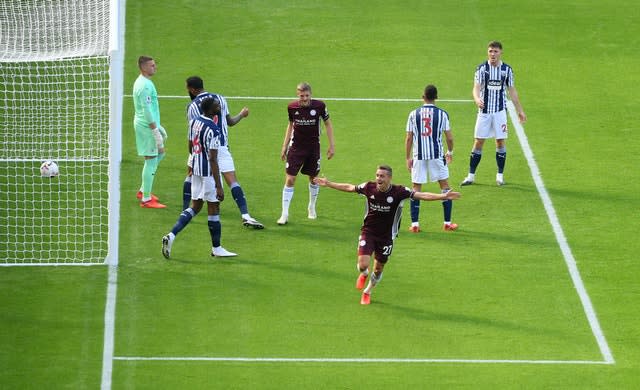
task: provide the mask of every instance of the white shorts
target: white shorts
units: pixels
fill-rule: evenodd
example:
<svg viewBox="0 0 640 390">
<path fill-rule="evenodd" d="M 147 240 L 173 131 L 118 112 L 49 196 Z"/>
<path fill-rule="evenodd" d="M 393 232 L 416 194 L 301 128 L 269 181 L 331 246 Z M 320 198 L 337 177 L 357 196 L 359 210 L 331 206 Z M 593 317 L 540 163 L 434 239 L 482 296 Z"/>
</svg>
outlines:
<svg viewBox="0 0 640 390">
<path fill-rule="evenodd" d="M 475 128 L 474 137 L 480 139 L 493 138 L 500 139 L 504 139 L 508 138 L 507 118 L 506 109 L 495 113 L 478 113 Z"/>
<path fill-rule="evenodd" d="M 433 159 L 431 160 L 414 160 L 411 172 L 412 183 L 423 184 L 427 183 L 428 181 L 435 182 L 441 180 L 449 179 L 449 171 L 447 166 L 442 159 Z"/>
<path fill-rule="evenodd" d="M 193 175 L 191 183 L 191 195 L 193 200 L 203 200 L 209 202 L 218 202 L 216 194 L 216 189 L 215 182 L 212 176 L 208 176 L 204 177 L 203 176 Z"/>
<path fill-rule="evenodd" d="M 221 173 L 230 172 L 235 170 L 234 162 L 231 154 L 227 146 L 222 146 L 218 148 L 218 161 L 219 169 Z"/>
</svg>

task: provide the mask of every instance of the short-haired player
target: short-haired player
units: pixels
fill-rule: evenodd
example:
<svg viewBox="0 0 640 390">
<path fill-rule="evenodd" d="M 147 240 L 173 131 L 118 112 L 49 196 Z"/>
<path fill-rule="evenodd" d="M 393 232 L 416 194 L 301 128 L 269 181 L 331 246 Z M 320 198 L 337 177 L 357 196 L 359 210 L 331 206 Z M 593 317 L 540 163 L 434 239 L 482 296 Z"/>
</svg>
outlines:
<svg viewBox="0 0 640 390">
<path fill-rule="evenodd" d="M 392 252 L 402 213 L 402 208 L 406 199 L 429 201 L 458 199 L 461 193 L 450 191 L 438 194 L 426 192 L 417 192 L 403 186 L 392 184 L 392 169 L 387 165 L 381 165 L 377 167 L 375 181 L 370 181 L 357 185 L 346 183 L 334 183 L 323 177 L 315 177 L 314 182 L 318 185 L 346 192 L 352 192 L 363 196 L 366 200 L 365 215 L 358 240 L 358 257 L 357 266 L 359 273 L 356 283 L 356 288 L 363 291 L 360 302 L 363 306 L 370 304 L 370 297 L 372 290 L 380 281 L 385 267 Z M 365 289 L 365 285 L 370 272 L 369 267 L 372 254 L 374 258 L 374 268 Z"/>
<path fill-rule="evenodd" d="M 454 141 L 450 127 L 448 113 L 435 105 L 435 101 L 438 97 L 438 91 L 435 85 L 427 85 L 422 96 L 424 104 L 416 109 L 412 110 L 409 114 L 406 126 L 405 148 L 407 167 L 411 174 L 413 191 L 422 191 L 422 185 L 428 182 L 438 182 L 442 193 L 447 193 L 450 189 L 448 180 L 449 176 L 448 164 L 452 163 Z M 458 225 L 451 221 L 453 203 L 450 199 L 442 201 L 444 217 L 443 230 L 452 231 L 457 229 Z M 411 200 L 411 221 L 410 231 L 416 233 L 420 232 L 419 218 L 420 204 L 419 200 Z M 446 140 L 447 148 L 446 154 L 443 145 L 443 136 Z"/>
<path fill-rule="evenodd" d="M 507 102 L 507 91 L 521 123 L 526 122 L 526 116 L 520 102 L 518 93 L 515 87 L 513 68 L 501 60 L 502 52 L 502 44 L 497 41 L 493 41 L 488 44 L 487 55 L 489 59 L 477 67 L 474 76 L 473 97 L 478 109 L 475 127 L 473 148 L 470 155 L 469 173 L 462 182 L 462 186 L 474 184 L 476 170 L 481 160 L 483 146 L 486 139 L 495 137 L 496 147 L 496 162 L 497 166 L 496 183 L 499 187 L 504 185 L 504 169 L 506 161 L 506 141 L 508 134 L 506 106 Z"/>
</svg>

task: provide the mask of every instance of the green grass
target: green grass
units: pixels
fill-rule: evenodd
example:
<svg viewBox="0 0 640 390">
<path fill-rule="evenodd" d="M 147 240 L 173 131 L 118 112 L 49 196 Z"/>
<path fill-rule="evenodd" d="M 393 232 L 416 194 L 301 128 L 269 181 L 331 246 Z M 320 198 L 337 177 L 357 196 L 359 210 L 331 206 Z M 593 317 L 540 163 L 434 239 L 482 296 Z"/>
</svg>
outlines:
<svg viewBox="0 0 640 390">
<path fill-rule="evenodd" d="M 279 152 L 286 125 L 286 100 L 228 100 L 233 115 L 247 104 L 252 114 L 229 132 L 239 180 L 247 196 L 251 213 L 267 226 L 262 232 L 244 229 L 230 194 L 222 204 L 223 246 L 240 254 L 239 258 L 212 260 L 205 216 L 200 215 L 177 237 L 170 262 L 160 255 L 160 239 L 178 218 L 185 167 L 185 78 L 199 73 L 208 89 L 229 96 L 293 96 L 297 82 L 310 81 L 316 97 L 419 98 L 426 83 L 436 83 L 442 99 L 470 99 L 474 66 L 484 59 L 486 42 L 498 38 L 505 46 L 504 60 L 515 68 L 518 91 L 529 119 L 524 129 L 616 363 L 604 364 L 248 362 L 190 361 L 113 361 L 113 388 L 265 388 L 559 388 L 633 388 L 640 378 L 637 242 L 639 198 L 637 115 L 631 87 L 638 84 L 638 9 L 629 3 L 611 1 L 494 3 L 471 1 L 457 3 L 383 2 L 128 1 L 125 88 L 127 95 L 137 74 L 135 63 L 138 54 L 154 55 L 160 67 L 154 81 L 161 96 L 160 100 L 163 124 L 169 132 L 168 152 L 158 171 L 154 191 L 169 207 L 165 210 L 141 210 L 135 199 L 142 162 L 135 154 L 130 97 L 124 100 L 121 224 L 114 356 L 119 357 L 389 358 L 603 361 L 514 131 L 508 141 L 507 186 L 494 186 L 495 165 L 489 143 L 474 186 L 462 188 L 463 198 L 454 204 L 454 218 L 461 230 L 450 235 L 440 230 L 442 212 L 439 202 L 423 202 L 420 214 L 425 232 L 415 236 L 402 231 L 371 306 L 361 307 L 354 285 L 357 236 L 364 205 L 360 196 L 321 189 L 317 221 L 306 220 L 306 176 L 299 177 L 288 226 L 277 227 L 284 174 Z M 100 385 L 106 274 L 105 268 L 1 268 L 0 386 L 10 388 L 94 388 Z M 403 159 L 405 116 L 418 102 L 356 102 L 327 100 L 336 133 L 336 156 L 322 165 L 322 172 L 334 181 L 358 183 L 372 179 L 378 163 L 393 165 L 395 183 L 410 184 Z M 450 115 L 456 145 L 450 180 L 455 187 L 466 174 L 476 112 L 471 102 L 441 102 Z"/>
</svg>

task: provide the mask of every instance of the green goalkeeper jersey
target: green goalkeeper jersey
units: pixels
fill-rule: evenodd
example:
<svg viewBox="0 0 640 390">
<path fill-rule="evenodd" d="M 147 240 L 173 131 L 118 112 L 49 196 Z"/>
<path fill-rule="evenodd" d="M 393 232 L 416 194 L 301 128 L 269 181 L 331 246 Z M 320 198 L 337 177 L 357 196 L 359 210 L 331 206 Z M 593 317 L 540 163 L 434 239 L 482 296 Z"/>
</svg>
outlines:
<svg viewBox="0 0 640 390">
<path fill-rule="evenodd" d="M 134 84 L 133 91 L 134 111 L 135 109 L 134 124 L 137 125 L 148 127 L 150 123 L 155 122 L 156 126 L 160 126 L 160 114 L 156 88 L 151 80 L 141 75 L 139 75 Z"/>
</svg>

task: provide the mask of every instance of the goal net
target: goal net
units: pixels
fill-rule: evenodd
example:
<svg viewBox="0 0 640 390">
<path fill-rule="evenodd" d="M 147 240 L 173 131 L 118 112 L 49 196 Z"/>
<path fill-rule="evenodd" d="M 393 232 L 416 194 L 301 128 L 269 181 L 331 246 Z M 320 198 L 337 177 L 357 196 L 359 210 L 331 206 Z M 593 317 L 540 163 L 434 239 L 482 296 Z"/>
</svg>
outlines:
<svg viewBox="0 0 640 390">
<path fill-rule="evenodd" d="M 114 121 L 121 106 L 121 97 L 111 95 L 118 90 L 113 81 L 113 67 L 123 67 L 113 61 L 121 57 L 114 54 L 112 27 L 119 24 L 111 23 L 118 0 L 1 0 L 0 5 L 0 143 L 0 265 L 103 264 L 110 261 L 117 238 L 117 229 L 111 231 L 114 220 L 110 213 L 117 209 L 119 155 L 112 153 L 113 141 L 119 140 L 120 124 Z M 44 160 L 53 160 L 58 164 L 60 175 L 52 178 L 41 177 L 39 167 Z"/>
</svg>

